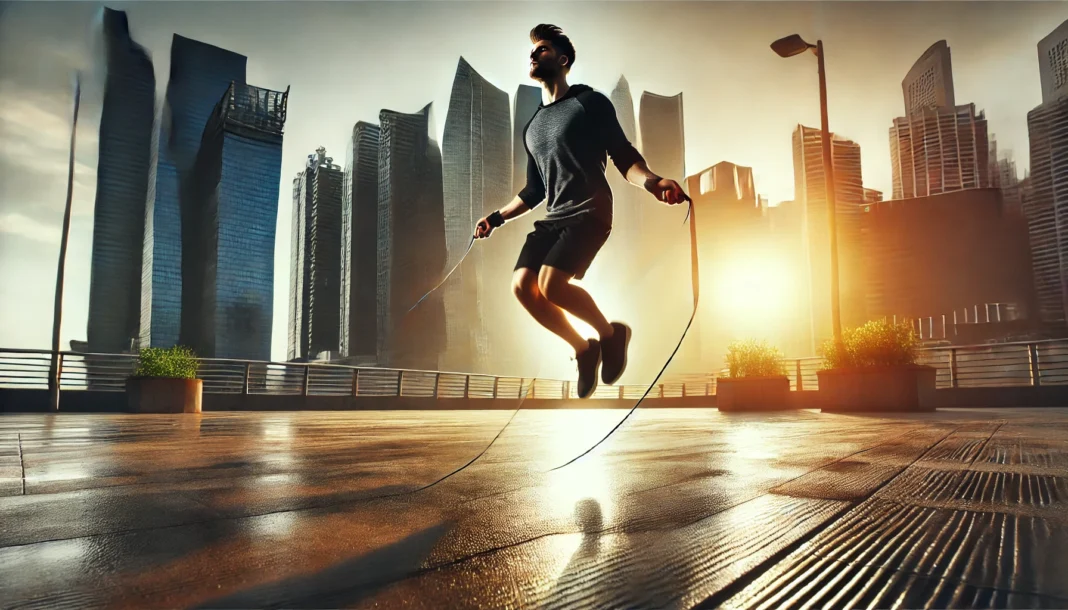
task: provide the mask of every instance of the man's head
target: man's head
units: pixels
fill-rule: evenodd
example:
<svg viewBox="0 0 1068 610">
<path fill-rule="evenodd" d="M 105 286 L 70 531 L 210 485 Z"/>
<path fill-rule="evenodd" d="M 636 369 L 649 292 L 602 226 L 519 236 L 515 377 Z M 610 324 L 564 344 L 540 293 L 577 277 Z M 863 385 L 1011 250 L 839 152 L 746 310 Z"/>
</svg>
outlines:
<svg viewBox="0 0 1068 610">
<path fill-rule="evenodd" d="M 540 24 L 531 30 L 530 39 L 533 44 L 530 56 L 530 77 L 543 82 L 547 82 L 562 74 L 567 75 L 575 61 L 575 48 L 569 39 L 558 26 L 547 24 Z"/>
</svg>

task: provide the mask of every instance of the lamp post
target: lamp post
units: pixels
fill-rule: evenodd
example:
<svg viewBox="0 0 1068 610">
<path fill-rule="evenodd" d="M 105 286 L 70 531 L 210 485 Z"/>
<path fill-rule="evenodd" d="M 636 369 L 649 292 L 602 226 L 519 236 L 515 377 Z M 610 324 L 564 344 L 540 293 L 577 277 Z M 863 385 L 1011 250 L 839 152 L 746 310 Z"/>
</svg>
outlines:
<svg viewBox="0 0 1068 610">
<path fill-rule="evenodd" d="M 831 293 L 832 325 L 835 343 L 841 344 L 841 323 L 839 289 L 839 270 L 836 213 L 835 179 L 834 174 L 831 137 L 828 124 L 827 96 L 823 44 L 819 39 L 815 45 L 805 42 L 797 33 L 771 43 L 771 47 L 780 57 L 787 58 L 812 49 L 817 58 L 820 100 L 822 147 L 826 196 L 828 208 L 830 239 Z"/>
</svg>

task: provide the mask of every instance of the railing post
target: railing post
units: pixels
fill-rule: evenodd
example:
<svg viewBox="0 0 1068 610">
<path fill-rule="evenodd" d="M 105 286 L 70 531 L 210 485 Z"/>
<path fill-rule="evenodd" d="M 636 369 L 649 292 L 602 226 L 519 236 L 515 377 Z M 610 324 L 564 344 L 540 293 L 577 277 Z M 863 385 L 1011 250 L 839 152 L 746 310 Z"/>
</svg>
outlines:
<svg viewBox="0 0 1068 610">
<path fill-rule="evenodd" d="M 246 362 L 244 369 L 244 376 L 242 388 L 242 395 L 248 395 L 249 393 L 250 379 L 252 362 Z"/>
<path fill-rule="evenodd" d="M 565 400 L 570 398 L 570 387 L 571 383 L 569 380 L 564 382 L 562 396 Z"/>
<path fill-rule="evenodd" d="M 618 388 L 618 397 L 620 400 L 624 399 L 624 390 L 625 386 L 621 384 Z"/>
<path fill-rule="evenodd" d="M 494 379 L 493 387 L 492 396 L 494 399 L 498 398 L 498 393 L 499 379 L 500 378 L 495 376 Z"/>
<path fill-rule="evenodd" d="M 439 391 L 440 377 L 440 372 L 436 372 L 435 375 L 433 391 L 433 397 L 438 398 Z"/>
<path fill-rule="evenodd" d="M 796 371 L 795 373 L 796 377 L 796 388 L 798 392 L 803 391 L 803 381 L 801 364 L 801 360 L 799 359 L 795 361 Z"/>
<path fill-rule="evenodd" d="M 1031 376 L 1031 385 L 1036 387 L 1041 385 L 1040 374 L 1040 364 L 1037 349 L 1037 344 L 1031 342 L 1028 346 Z"/>
<path fill-rule="evenodd" d="M 398 371 L 397 388 L 397 396 L 399 397 L 403 395 L 403 390 L 404 370 Z"/>
<path fill-rule="evenodd" d="M 662 398 L 664 397 L 664 386 L 663 384 L 659 384 L 659 397 Z"/>
<path fill-rule="evenodd" d="M 681 385 L 682 389 L 682 398 L 687 398 L 686 383 L 684 380 Z"/>
<path fill-rule="evenodd" d="M 463 395 L 464 400 L 469 398 L 470 380 L 470 374 L 465 375 L 465 379 Z"/>
<path fill-rule="evenodd" d="M 353 396 L 358 396 L 359 394 L 360 369 L 354 369 L 353 390 Z"/>
<path fill-rule="evenodd" d="M 523 387 L 525 382 L 525 378 L 520 378 L 520 381 L 517 392 L 517 399 L 522 399 L 524 398 L 523 391 Z"/>
<path fill-rule="evenodd" d="M 302 387 L 302 396 L 309 396 L 310 376 L 310 365 L 305 364 L 304 371 Z"/>
<path fill-rule="evenodd" d="M 959 388 L 959 382 L 957 366 L 957 348 L 950 348 L 950 372 L 951 388 Z"/>
</svg>

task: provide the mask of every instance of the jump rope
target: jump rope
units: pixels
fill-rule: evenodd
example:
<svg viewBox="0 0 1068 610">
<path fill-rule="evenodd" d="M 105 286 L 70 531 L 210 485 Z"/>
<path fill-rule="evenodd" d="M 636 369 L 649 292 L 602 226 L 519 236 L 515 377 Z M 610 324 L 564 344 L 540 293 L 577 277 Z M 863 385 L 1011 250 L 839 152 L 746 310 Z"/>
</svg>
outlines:
<svg viewBox="0 0 1068 610">
<path fill-rule="evenodd" d="M 691 283 L 693 299 L 693 310 L 678 343 L 659 372 L 640 398 L 622 419 L 601 439 L 580 454 L 565 463 L 546 471 L 551 472 L 567 467 L 590 453 L 618 431 L 639 407 L 659 381 L 677 354 L 693 324 L 698 309 L 699 295 L 699 265 L 695 213 L 693 201 L 683 192 L 683 200 L 688 203 L 688 210 L 682 224 L 689 224 L 691 270 Z M 409 495 L 430 488 L 461 472 L 474 464 L 494 445 L 522 409 L 522 402 L 505 424 L 484 449 L 466 464 L 430 483 L 414 490 L 394 495 Z M 473 234 L 464 254 L 442 280 L 419 299 L 408 311 L 405 315 L 410 314 L 432 294 L 443 286 L 463 263 L 472 250 L 476 240 Z M 536 383 L 537 377 L 530 384 Z"/>
</svg>

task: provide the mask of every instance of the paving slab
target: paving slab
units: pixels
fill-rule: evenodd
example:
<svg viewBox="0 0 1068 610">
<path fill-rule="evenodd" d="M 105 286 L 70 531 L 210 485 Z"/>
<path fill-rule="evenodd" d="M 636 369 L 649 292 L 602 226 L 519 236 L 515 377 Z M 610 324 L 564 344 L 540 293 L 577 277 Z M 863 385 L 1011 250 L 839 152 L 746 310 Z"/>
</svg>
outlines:
<svg viewBox="0 0 1068 610">
<path fill-rule="evenodd" d="M 640 410 L 601 447 L 566 468 L 554 470 L 598 441 L 626 414 L 623 410 L 520 411 L 502 433 L 512 413 L 499 411 L 206 413 L 198 415 L 25 414 L 0 416 L 0 599 L 5 607 L 171 608 L 182 607 L 555 608 L 822 607 L 1068 607 L 1068 409 L 950 410 L 918 415 L 826 414 L 813 411 L 726 415 L 712 409 Z"/>
</svg>

